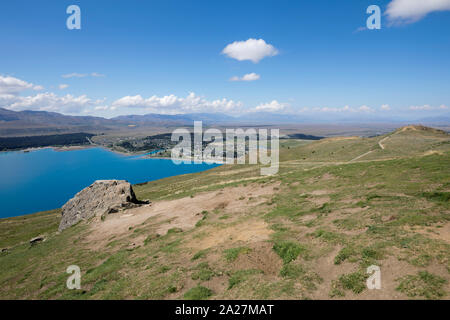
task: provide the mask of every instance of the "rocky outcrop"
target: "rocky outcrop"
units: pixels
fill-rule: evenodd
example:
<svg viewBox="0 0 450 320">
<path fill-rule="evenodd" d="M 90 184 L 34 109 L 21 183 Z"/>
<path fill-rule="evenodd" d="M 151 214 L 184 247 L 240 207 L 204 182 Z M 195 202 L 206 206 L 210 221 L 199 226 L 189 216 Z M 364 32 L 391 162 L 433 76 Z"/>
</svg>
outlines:
<svg viewBox="0 0 450 320">
<path fill-rule="evenodd" d="M 77 193 L 74 198 L 70 199 L 62 208 L 62 219 L 59 226 L 59 230 L 61 231 L 79 222 L 79 221 L 88 219 L 92 217 L 99 217 L 103 219 L 106 214 L 114 213 L 124 209 L 135 207 L 149 202 L 138 201 L 130 183 L 124 180 L 97 180 L 90 186 Z"/>
</svg>

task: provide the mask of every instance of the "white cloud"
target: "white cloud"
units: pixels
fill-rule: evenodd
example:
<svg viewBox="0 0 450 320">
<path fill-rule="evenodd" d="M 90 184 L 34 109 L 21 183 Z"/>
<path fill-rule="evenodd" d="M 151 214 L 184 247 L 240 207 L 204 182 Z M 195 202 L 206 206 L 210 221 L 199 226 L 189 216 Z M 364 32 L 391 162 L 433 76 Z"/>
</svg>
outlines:
<svg viewBox="0 0 450 320">
<path fill-rule="evenodd" d="M 359 27 L 352 33 L 356 33 L 368 30 L 367 27 Z"/>
<path fill-rule="evenodd" d="M 420 106 L 410 106 L 409 108 L 410 110 L 419 111 L 425 111 L 442 110 L 448 110 L 449 108 L 449 107 L 445 105 L 441 105 L 437 107 L 429 105 L 424 105 Z"/>
<path fill-rule="evenodd" d="M 275 112 L 284 111 L 288 106 L 288 104 L 278 102 L 277 100 L 274 100 L 268 103 L 264 103 L 260 104 L 251 110 L 252 111 L 258 111 L 271 112 Z"/>
<path fill-rule="evenodd" d="M 11 94 L 0 94 L 0 107 L 8 106 L 9 105 L 14 102 L 17 98 L 17 95 Z"/>
<path fill-rule="evenodd" d="M 87 73 L 71 73 L 62 75 L 63 78 L 82 78 L 90 76 L 93 77 L 106 77 L 104 76 L 106 75 L 95 72 L 93 72 L 89 74 Z"/>
<path fill-rule="evenodd" d="M 363 105 L 359 107 L 351 107 L 347 105 L 343 107 L 316 107 L 310 108 L 306 107 L 300 110 L 303 112 L 316 112 L 339 113 L 372 113 L 378 111 L 390 111 L 393 109 L 387 104 L 382 104 L 379 109 L 375 109 L 370 107 L 366 105 Z M 436 106 L 424 105 L 422 106 L 410 106 L 409 109 L 412 110 L 421 110 L 430 111 L 449 110 L 450 108 L 445 105 Z"/>
<path fill-rule="evenodd" d="M 353 111 L 352 108 L 351 108 L 347 105 L 343 107 L 343 109 L 342 107 L 340 111 L 345 111 L 343 112 L 349 111 Z"/>
<path fill-rule="evenodd" d="M 37 91 L 45 89 L 42 86 L 38 85 L 34 85 L 31 83 L 24 81 L 20 79 L 8 76 L 4 76 L 0 75 L 0 94 L 18 94 L 23 91 L 32 89 Z"/>
<path fill-rule="evenodd" d="M 77 97 L 69 94 L 64 96 L 58 96 L 53 93 L 48 92 L 44 93 L 40 93 L 36 95 L 23 97 L 21 96 L 0 96 L 0 106 L 13 110 L 18 111 L 26 110 L 47 111 L 71 114 L 78 114 L 96 106 L 104 102 L 104 100 L 93 100 L 84 95 L 79 96 Z"/>
<path fill-rule="evenodd" d="M 318 112 L 330 112 L 334 113 L 347 112 L 355 112 L 356 110 L 352 108 L 347 105 L 348 106 L 340 107 L 316 107 L 311 109 L 311 111 Z"/>
<path fill-rule="evenodd" d="M 365 105 L 359 107 L 359 111 L 366 112 L 372 112 L 373 110 L 369 107 Z"/>
<path fill-rule="evenodd" d="M 234 112 L 239 111 L 242 106 L 242 102 L 237 102 L 223 98 L 221 99 L 210 101 L 202 97 L 196 96 L 195 93 L 189 93 L 188 97 L 182 98 L 174 95 L 162 96 L 164 97 L 153 96 L 145 99 L 141 95 L 131 96 L 126 96 L 115 101 L 111 105 L 111 109 L 115 110 L 119 108 L 134 108 L 141 109 L 147 112 L 152 112 L 166 114 L 205 112 Z"/>
<path fill-rule="evenodd" d="M 84 95 L 77 97 L 71 95 L 61 96 L 57 96 L 56 94 L 47 92 L 29 96 L 21 96 L 20 93 L 29 90 L 41 91 L 45 88 L 42 86 L 33 84 L 13 77 L 0 75 L 0 107 L 5 107 L 16 111 L 27 110 L 52 111 L 56 112 L 77 114 L 89 108 L 91 108 L 103 102 L 103 100 L 93 100 Z"/>
<path fill-rule="evenodd" d="M 302 112 L 306 112 L 310 111 L 315 112 L 336 113 L 346 113 L 367 112 L 371 112 L 375 111 L 371 108 L 365 105 L 363 105 L 357 108 L 353 108 L 347 105 L 343 107 L 322 107 L 304 108 L 303 107 Z"/>
<path fill-rule="evenodd" d="M 70 86 L 67 84 L 61 84 L 57 86 L 59 87 L 58 88 L 61 90 L 68 88 Z"/>
<path fill-rule="evenodd" d="M 236 41 L 228 45 L 223 49 L 222 53 L 230 57 L 239 61 L 249 60 L 255 63 L 257 63 L 264 58 L 274 56 L 278 54 L 278 50 L 271 45 L 266 43 L 263 39 L 252 39 L 252 38 L 245 41 Z"/>
<path fill-rule="evenodd" d="M 105 111 L 109 109 L 109 106 L 105 105 L 101 105 L 103 106 L 97 106 L 93 109 L 96 111 Z"/>
<path fill-rule="evenodd" d="M 428 14 L 432 12 L 439 11 L 443 11 L 450 10 L 450 0 L 392 0 L 388 5 L 386 13 L 390 21 L 396 23 L 410 23 L 415 22 L 423 18 Z"/>
<path fill-rule="evenodd" d="M 100 73 L 94 72 L 90 74 L 92 75 L 90 76 L 95 77 L 105 77 L 105 75 Z"/>
<path fill-rule="evenodd" d="M 85 77 L 88 75 L 86 74 L 75 73 L 71 73 L 69 74 L 65 74 L 61 76 L 64 78 L 80 78 Z"/>
<path fill-rule="evenodd" d="M 230 81 L 247 81 L 247 82 L 251 81 L 255 81 L 260 79 L 260 75 L 259 75 L 255 73 L 248 73 L 250 74 L 245 74 L 245 75 L 241 77 L 235 76 L 231 78 L 230 77 Z"/>
</svg>

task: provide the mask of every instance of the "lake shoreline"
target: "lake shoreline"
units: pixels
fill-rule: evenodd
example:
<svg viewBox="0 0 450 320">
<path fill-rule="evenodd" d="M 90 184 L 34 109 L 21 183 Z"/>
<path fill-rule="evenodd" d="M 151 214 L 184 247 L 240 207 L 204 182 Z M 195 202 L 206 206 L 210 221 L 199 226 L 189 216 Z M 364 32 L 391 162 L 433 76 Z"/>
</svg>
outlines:
<svg viewBox="0 0 450 320">
<path fill-rule="evenodd" d="M 221 164 L 203 162 L 199 164 L 191 164 L 183 163 L 179 165 L 167 160 L 173 160 L 154 157 L 147 157 L 142 154 L 134 155 L 128 154 L 124 155 L 100 146 L 90 145 L 88 146 L 76 146 L 64 148 L 46 147 L 29 149 L 28 152 L 20 151 L 10 151 L 0 155 L 0 175 L 4 178 L 0 182 L 0 201 L 5 204 L 0 218 L 6 218 L 26 215 L 59 208 L 77 193 L 97 180 L 108 180 L 113 179 L 129 181 L 133 185 L 154 181 L 170 177 L 200 172 L 212 169 Z M 23 201 L 23 195 L 27 196 L 27 201 Z M 164 161 L 144 161 L 160 159 Z M 73 151 L 73 153 L 68 153 L 64 151 Z"/>
<path fill-rule="evenodd" d="M 222 165 L 225 164 L 225 161 L 207 160 L 201 160 L 201 163 L 214 164 Z M 178 158 L 176 161 L 180 161 L 184 163 L 185 161 L 190 163 L 186 163 L 188 164 L 194 164 L 195 159 L 191 158 Z M 170 160 L 175 161 L 173 158 L 169 157 L 155 157 L 149 156 L 151 157 L 145 156 L 143 156 L 143 158 L 148 159 L 159 159 Z"/>
<path fill-rule="evenodd" d="M 142 155 L 143 156 L 147 154 L 147 152 L 141 153 L 143 152 L 128 152 L 120 151 L 116 149 L 107 147 L 100 145 L 91 144 L 89 145 L 84 145 L 62 146 L 52 146 L 34 147 L 23 149 L 4 150 L 0 151 L 0 154 L 4 153 L 13 152 L 20 152 L 27 153 L 42 150 L 48 149 L 52 149 L 58 152 L 74 151 L 95 148 L 99 148 L 113 152 L 119 154 L 129 156 L 138 156 Z"/>
<path fill-rule="evenodd" d="M 94 148 L 99 148 L 118 154 L 126 156 L 140 156 L 144 159 L 155 159 L 174 160 L 170 157 L 165 157 L 151 156 L 151 153 L 147 152 L 128 152 L 120 151 L 116 149 L 107 147 L 100 145 L 96 145 L 91 144 L 91 145 L 68 146 L 66 147 L 55 146 L 37 147 L 24 149 L 12 150 L 8 150 L 0 151 L 0 154 L 4 153 L 13 152 L 20 152 L 27 153 L 42 150 L 51 149 L 57 152 L 62 152 L 82 150 Z M 208 160 L 201 160 L 202 163 L 223 165 L 226 161 Z M 180 158 L 176 160 L 184 162 L 193 162 L 196 161 L 192 158 Z M 156 150 L 155 153 L 161 150 Z"/>
</svg>

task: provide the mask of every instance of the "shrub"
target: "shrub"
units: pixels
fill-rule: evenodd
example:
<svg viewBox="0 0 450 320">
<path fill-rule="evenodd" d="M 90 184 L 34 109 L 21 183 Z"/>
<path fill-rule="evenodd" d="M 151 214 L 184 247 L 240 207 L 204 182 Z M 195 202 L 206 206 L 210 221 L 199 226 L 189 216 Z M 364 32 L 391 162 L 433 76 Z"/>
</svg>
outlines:
<svg viewBox="0 0 450 320">
<path fill-rule="evenodd" d="M 236 260 L 240 253 L 248 253 L 252 250 L 250 248 L 246 247 L 235 247 L 237 248 L 233 248 L 225 250 L 224 249 L 225 258 L 228 262 L 232 262 L 232 261 Z"/>
<path fill-rule="evenodd" d="M 284 264 L 286 264 L 294 260 L 298 257 L 300 253 L 305 252 L 306 250 L 303 246 L 297 243 L 290 241 L 282 241 L 284 242 L 279 242 L 274 244 L 273 249 L 281 258 L 282 259 Z"/>
<path fill-rule="evenodd" d="M 205 287 L 199 285 L 197 286 L 192 288 L 184 294 L 184 298 L 188 300 L 204 300 L 212 296 L 213 292 L 209 289 Z"/>
<path fill-rule="evenodd" d="M 194 255 L 191 260 L 196 260 L 206 255 L 206 254 L 208 250 L 204 249 L 206 250 L 201 250 L 194 254 Z"/>
<path fill-rule="evenodd" d="M 337 265 L 341 264 L 343 262 L 352 256 L 356 254 L 354 248 L 350 247 L 346 247 L 342 249 L 341 249 L 334 259 L 334 264 Z"/>
<path fill-rule="evenodd" d="M 357 271 L 359 272 L 350 273 L 352 274 L 342 275 L 339 279 L 339 281 L 344 289 L 353 291 L 356 295 L 362 292 L 366 287 L 366 282 L 365 284 L 367 277 L 368 276 L 361 271 Z"/>
<path fill-rule="evenodd" d="M 396 289 L 397 290 L 404 293 L 409 297 L 424 297 L 427 299 L 438 299 L 444 297 L 446 293 L 443 287 L 447 282 L 447 280 L 438 276 L 432 274 L 426 271 L 421 271 L 416 275 L 408 275 L 400 279 L 401 281 L 399 285 Z"/>
</svg>

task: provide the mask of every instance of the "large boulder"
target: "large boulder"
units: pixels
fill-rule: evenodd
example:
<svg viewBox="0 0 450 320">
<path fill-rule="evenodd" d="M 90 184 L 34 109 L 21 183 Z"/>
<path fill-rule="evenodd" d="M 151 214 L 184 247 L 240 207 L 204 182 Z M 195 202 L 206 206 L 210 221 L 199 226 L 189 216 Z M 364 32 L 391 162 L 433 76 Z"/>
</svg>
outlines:
<svg viewBox="0 0 450 320">
<path fill-rule="evenodd" d="M 61 231 L 77 223 L 81 220 L 85 220 L 94 217 L 99 217 L 103 218 L 106 214 L 117 212 L 121 210 L 138 206 L 149 202 L 145 202 L 137 200 L 130 183 L 124 180 L 96 180 L 93 184 L 79 192 L 62 207 L 62 219 L 59 226 L 59 230 Z"/>
</svg>

